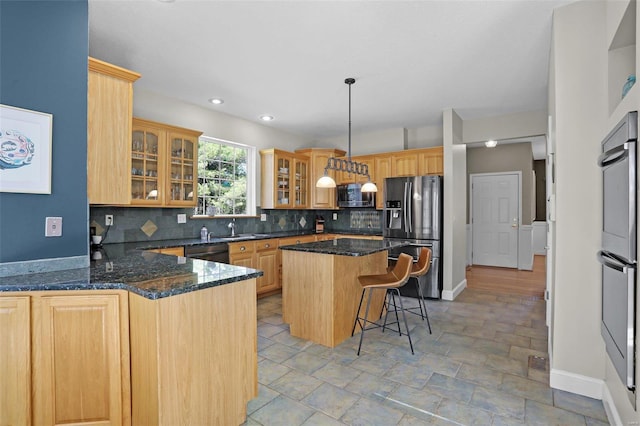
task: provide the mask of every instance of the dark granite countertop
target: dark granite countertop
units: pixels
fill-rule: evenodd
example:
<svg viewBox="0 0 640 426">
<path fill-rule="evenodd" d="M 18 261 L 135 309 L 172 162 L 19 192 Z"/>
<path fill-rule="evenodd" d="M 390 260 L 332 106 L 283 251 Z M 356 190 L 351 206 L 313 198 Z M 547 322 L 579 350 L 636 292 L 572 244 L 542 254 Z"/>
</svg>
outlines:
<svg viewBox="0 0 640 426">
<path fill-rule="evenodd" d="M 407 245 L 407 243 L 399 241 L 381 240 L 372 240 L 352 238 L 340 238 L 340 239 L 283 246 L 279 249 L 286 250 L 347 256 L 363 256 L 390 249 Z"/>
<path fill-rule="evenodd" d="M 90 261 L 90 267 L 70 270 L 0 277 L 0 292 L 15 291 L 73 290 L 108 289 L 124 289 L 150 299 L 157 299 L 258 277 L 263 275 L 262 271 L 233 265 L 154 253 L 136 249 L 136 243 L 106 245 L 98 252 L 101 259 Z M 92 259 L 97 258 L 96 252 L 92 252 Z"/>
<path fill-rule="evenodd" d="M 86 268 L 0 277 L 0 292 L 19 291 L 73 290 L 110 289 L 124 289 L 150 299 L 157 299 L 215 286 L 222 285 L 262 276 L 262 271 L 238 266 L 149 252 L 143 250 L 173 247 L 191 246 L 315 234 L 311 231 L 287 231 L 265 234 L 240 234 L 236 238 L 220 237 L 205 241 L 198 239 L 181 239 L 115 244 L 106 244 L 99 250 L 91 252 L 90 266 Z M 381 241 L 350 239 L 341 239 L 332 252 L 325 248 L 324 253 L 359 256 L 390 248 Z M 312 245 L 322 245 L 323 242 L 295 245 L 296 248 Z M 358 234 L 350 231 L 327 231 L 327 233 Z M 352 241 L 347 250 L 346 240 Z M 361 235 L 372 235 L 370 232 Z"/>
</svg>

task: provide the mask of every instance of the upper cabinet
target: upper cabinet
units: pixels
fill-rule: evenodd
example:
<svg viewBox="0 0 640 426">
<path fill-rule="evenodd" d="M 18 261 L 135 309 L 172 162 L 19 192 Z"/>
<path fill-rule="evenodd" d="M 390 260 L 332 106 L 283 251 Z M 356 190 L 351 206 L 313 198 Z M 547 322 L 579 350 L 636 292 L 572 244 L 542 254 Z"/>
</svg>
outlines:
<svg viewBox="0 0 640 426">
<path fill-rule="evenodd" d="M 131 166 L 129 158 L 132 118 L 133 82 L 139 78 L 140 74 L 107 63 L 93 58 L 88 58 L 88 90 L 87 173 L 87 193 L 90 204 L 128 204 L 130 200 L 130 182 L 129 177 Z"/>
<path fill-rule="evenodd" d="M 363 184 L 367 182 L 367 177 L 364 175 L 342 171 L 336 173 L 336 184 L 362 183 Z M 375 168 L 375 155 L 364 155 L 362 156 L 355 156 L 350 159 L 353 161 L 362 164 L 367 165 L 369 174 L 372 181 L 374 180 Z"/>
<path fill-rule="evenodd" d="M 443 147 L 434 147 L 436 148 L 422 149 L 418 154 L 418 175 L 426 175 L 433 174 L 442 175 L 444 174 L 443 159 Z"/>
<path fill-rule="evenodd" d="M 315 188 L 315 182 L 324 175 L 324 170 L 330 157 L 344 157 L 345 151 L 334 149 L 308 148 L 310 149 L 295 150 L 297 154 L 306 155 L 309 159 L 309 177 L 310 193 L 311 197 L 310 202 L 310 208 L 315 209 L 332 209 L 336 208 L 336 193 L 335 188 Z M 336 180 L 336 172 L 333 170 L 327 170 L 329 176 Z"/>
<path fill-rule="evenodd" d="M 133 118 L 133 124 L 130 155 L 131 159 L 130 181 L 131 193 L 131 205 L 149 206 L 190 207 L 197 205 L 197 145 L 200 132 L 137 118 Z"/>
<path fill-rule="evenodd" d="M 415 151 L 411 150 L 412 151 L 400 151 L 392 153 L 391 159 L 392 163 L 391 170 L 392 176 L 396 177 L 403 176 L 414 176 L 418 175 L 418 156 Z"/>
<path fill-rule="evenodd" d="M 310 207 L 309 186 L 309 158 L 305 155 L 297 154 L 276 149 L 260 150 L 261 160 L 261 207 L 268 209 L 305 209 Z"/>
</svg>

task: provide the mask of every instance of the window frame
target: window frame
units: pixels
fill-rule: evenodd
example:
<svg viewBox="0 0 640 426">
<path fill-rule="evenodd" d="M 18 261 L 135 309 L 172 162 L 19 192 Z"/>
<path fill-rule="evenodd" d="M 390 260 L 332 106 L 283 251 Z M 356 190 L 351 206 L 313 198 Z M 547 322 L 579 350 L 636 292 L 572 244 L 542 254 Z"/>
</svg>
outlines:
<svg viewBox="0 0 640 426">
<path fill-rule="evenodd" d="M 211 216 L 206 214 L 206 212 L 196 213 L 196 216 L 205 217 L 230 217 L 228 216 L 241 217 L 256 216 L 256 180 L 257 176 L 256 163 L 256 147 L 251 145 L 236 142 L 209 136 L 201 135 L 198 139 L 198 143 L 213 143 L 247 150 L 246 158 L 247 162 L 246 179 L 246 212 L 243 214 L 219 215 Z M 196 203 L 199 199 L 202 195 L 198 191 Z M 200 172 L 199 168 L 200 158 L 198 160 L 198 173 Z M 198 208 L 196 205 L 196 212 Z"/>
</svg>

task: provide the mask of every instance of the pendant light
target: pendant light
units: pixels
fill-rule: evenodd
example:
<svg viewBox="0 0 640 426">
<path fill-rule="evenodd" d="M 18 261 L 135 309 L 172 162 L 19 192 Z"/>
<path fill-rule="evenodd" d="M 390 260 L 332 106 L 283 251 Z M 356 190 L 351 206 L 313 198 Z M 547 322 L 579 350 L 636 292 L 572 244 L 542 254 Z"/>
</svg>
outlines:
<svg viewBox="0 0 640 426">
<path fill-rule="evenodd" d="M 365 176 L 367 177 L 367 181 L 361 188 L 361 192 L 377 192 L 377 187 L 371 180 L 368 169 L 368 165 L 363 163 L 359 163 L 351 160 L 351 85 L 355 83 L 355 78 L 348 78 L 344 81 L 349 87 L 349 109 L 348 132 L 348 155 L 347 159 L 332 157 L 328 158 L 326 166 L 324 170 L 324 175 L 316 182 L 316 187 L 321 188 L 335 188 L 336 184 L 333 178 L 328 175 L 328 170 L 344 171 Z"/>
</svg>

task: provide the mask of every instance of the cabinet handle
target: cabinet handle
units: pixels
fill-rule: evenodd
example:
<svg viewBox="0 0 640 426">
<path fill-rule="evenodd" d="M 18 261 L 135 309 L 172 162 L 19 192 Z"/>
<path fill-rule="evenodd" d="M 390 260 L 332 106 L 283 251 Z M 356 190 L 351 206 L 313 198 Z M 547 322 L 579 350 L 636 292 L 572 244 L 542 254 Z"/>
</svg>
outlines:
<svg viewBox="0 0 640 426">
<path fill-rule="evenodd" d="M 246 249 L 246 247 L 245 246 L 241 246 L 240 249 L 240 251 L 245 251 Z"/>
<path fill-rule="evenodd" d="M 302 242 L 300 240 L 296 240 L 296 244 L 300 244 Z"/>
<path fill-rule="evenodd" d="M 271 245 L 267 243 L 266 245 L 265 243 L 265 248 L 269 248 L 270 246 Z"/>
</svg>

